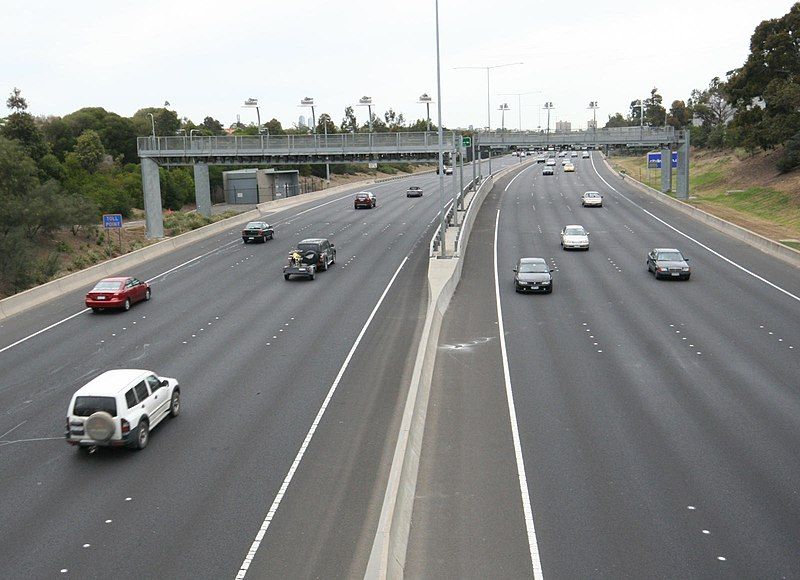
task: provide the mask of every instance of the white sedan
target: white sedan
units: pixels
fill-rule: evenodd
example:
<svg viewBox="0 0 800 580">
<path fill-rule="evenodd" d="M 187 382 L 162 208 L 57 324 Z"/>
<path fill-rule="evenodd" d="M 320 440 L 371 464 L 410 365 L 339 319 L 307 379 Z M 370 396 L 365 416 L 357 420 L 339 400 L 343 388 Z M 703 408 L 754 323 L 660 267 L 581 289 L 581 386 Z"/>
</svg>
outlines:
<svg viewBox="0 0 800 580">
<path fill-rule="evenodd" d="M 567 225 L 561 232 L 561 245 L 564 250 L 573 249 L 582 249 L 588 251 L 589 247 L 589 231 L 588 233 L 582 225 Z"/>
<path fill-rule="evenodd" d="M 603 197 L 599 192 L 595 191 L 587 191 L 582 195 L 581 202 L 582 207 L 602 207 L 603 201 Z"/>
</svg>

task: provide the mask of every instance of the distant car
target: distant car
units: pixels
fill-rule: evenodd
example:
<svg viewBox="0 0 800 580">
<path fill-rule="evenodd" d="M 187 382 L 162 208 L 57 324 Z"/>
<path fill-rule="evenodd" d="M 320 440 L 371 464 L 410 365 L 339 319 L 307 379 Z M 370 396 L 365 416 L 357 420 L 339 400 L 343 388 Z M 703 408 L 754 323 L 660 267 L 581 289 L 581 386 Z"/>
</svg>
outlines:
<svg viewBox="0 0 800 580">
<path fill-rule="evenodd" d="M 565 157 L 567 152 L 561 151 L 558 152 L 558 157 L 561 158 Z"/>
<path fill-rule="evenodd" d="M 556 164 L 556 159 L 551 157 L 552 158 L 548 158 L 546 162 L 546 166 L 550 166 L 554 167 Z"/>
<path fill-rule="evenodd" d="M 587 191 L 582 195 L 581 200 L 581 205 L 584 207 L 602 207 L 603 201 L 603 196 L 599 192 L 595 191 Z"/>
<path fill-rule="evenodd" d="M 409 197 L 420 197 L 423 195 L 423 191 L 421 187 L 419 186 L 409 186 L 406 192 L 406 196 Z"/>
<path fill-rule="evenodd" d="M 691 270 L 688 264 L 688 258 L 684 257 L 679 249 L 669 248 L 655 248 L 648 253 L 647 260 L 647 264 L 648 272 L 652 271 L 656 279 L 665 278 L 670 278 L 688 280 L 691 274 Z"/>
<path fill-rule="evenodd" d="M 567 172 L 575 172 L 575 166 L 571 163 L 565 163 L 563 166 L 564 171 Z"/>
<path fill-rule="evenodd" d="M 537 163 L 545 163 L 546 161 L 546 157 L 542 155 L 539 155 L 536 160 Z"/>
<path fill-rule="evenodd" d="M 520 151 L 519 153 L 519 157 L 525 157 L 527 156 L 527 152 L 525 151 Z"/>
<path fill-rule="evenodd" d="M 544 258 L 530 257 L 519 259 L 516 266 L 513 271 L 515 272 L 514 283 L 516 292 L 538 292 L 551 293 L 553 289 L 552 274 L 553 270 L 549 268 Z"/>
<path fill-rule="evenodd" d="M 581 249 L 589 251 L 589 233 L 580 225 L 567 225 L 561 232 L 561 245 L 564 250 L 573 249 Z"/>
<path fill-rule="evenodd" d="M 336 250 L 333 243 L 325 238 L 310 238 L 301 241 L 289 254 L 289 263 L 283 267 L 284 280 L 289 280 L 292 275 L 302 276 L 313 280 L 318 270 L 326 271 L 336 260 Z"/>
<path fill-rule="evenodd" d="M 576 158 L 578 157 L 578 153 L 576 151 L 572 151 L 570 155 L 571 158 Z"/>
<path fill-rule="evenodd" d="M 588 151 L 584 151 L 582 154 L 582 158 L 584 158 L 585 159 L 590 157 L 590 155 Z"/>
<path fill-rule="evenodd" d="M 569 164 L 571 164 L 568 158 L 564 158 L 561 163 L 562 167 L 564 167 Z"/>
<path fill-rule="evenodd" d="M 266 222 L 260 221 L 254 221 L 248 223 L 242 231 L 242 238 L 244 243 L 259 240 L 265 242 L 274 238 L 274 230 L 272 226 Z"/>
<path fill-rule="evenodd" d="M 356 194 L 354 201 L 354 209 L 358 209 L 362 208 L 371 209 L 376 207 L 376 197 L 371 192 L 363 191 Z"/>
<path fill-rule="evenodd" d="M 135 369 L 118 369 L 105 372 L 90 381 L 75 392 L 70 401 L 67 413 L 65 438 L 67 443 L 87 451 L 99 446 L 119 447 L 126 446 L 141 450 L 147 446 L 151 430 L 167 417 L 177 417 L 181 411 L 180 387 L 177 379 L 159 376 L 150 371 Z"/>
<path fill-rule="evenodd" d="M 447 175 L 452 175 L 453 173 L 453 167 L 449 166 L 445 166 L 444 169 L 444 174 Z"/>
<path fill-rule="evenodd" d="M 554 175 L 554 168 L 551 166 L 545 166 L 542 171 L 542 175 Z"/>
<path fill-rule="evenodd" d="M 135 302 L 151 300 L 151 290 L 149 284 L 134 277 L 113 277 L 100 280 L 86 295 L 85 300 L 86 307 L 90 308 L 95 312 L 109 308 L 129 310 Z"/>
</svg>

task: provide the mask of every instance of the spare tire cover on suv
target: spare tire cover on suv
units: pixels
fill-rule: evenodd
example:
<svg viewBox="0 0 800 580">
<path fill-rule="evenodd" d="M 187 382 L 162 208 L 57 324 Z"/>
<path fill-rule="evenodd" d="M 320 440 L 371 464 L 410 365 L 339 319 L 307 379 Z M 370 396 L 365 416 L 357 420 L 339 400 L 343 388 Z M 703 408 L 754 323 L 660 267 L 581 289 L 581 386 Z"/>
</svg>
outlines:
<svg viewBox="0 0 800 580">
<path fill-rule="evenodd" d="M 108 412 L 102 411 L 97 411 L 88 417 L 85 422 L 85 431 L 88 436 L 97 441 L 106 441 L 112 437 L 115 431 L 115 426 L 113 418 Z"/>
<path fill-rule="evenodd" d="M 302 255 L 302 262 L 306 264 L 311 264 L 316 265 L 319 261 L 319 252 L 314 250 L 305 250 Z"/>
</svg>

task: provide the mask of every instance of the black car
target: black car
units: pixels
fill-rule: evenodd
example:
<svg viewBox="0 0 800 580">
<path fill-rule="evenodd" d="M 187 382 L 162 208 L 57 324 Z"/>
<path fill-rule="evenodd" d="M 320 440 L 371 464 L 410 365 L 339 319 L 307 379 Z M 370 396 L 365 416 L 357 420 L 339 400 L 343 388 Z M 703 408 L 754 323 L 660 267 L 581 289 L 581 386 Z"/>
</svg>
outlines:
<svg viewBox="0 0 800 580">
<path fill-rule="evenodd" d="M 513 271 L 515 272 L 514 283 L 516 292 L 535 292 L 552 293 L 553 288 L 552 271 L 543 258 L 533 257 L 525 257 L 519 259 L 517 264 Z"/>
<path fill-rule="evenodd" d="M 409 186 L 406 192 L 407 197 L 420 197 L 423 195 L 423 191 L 421 187 L 417 186 Z"/>
<path fill-rule="evenodd" d="M 325 271 L 336 262 L 336 250 L 333 243 L 324 238 L 309 238 L 301 241 L 289 254 L 289 263 L 283 267 L 284 280 L 289 280 L 292 275 L 299 275 L 313 280 L 318 270 Z"/>
<path fill-rule="evenodd" d="M 691 270 L 688 264 L 688 259 L 683 256 L 680 250 L 672 248 L 655 248 L 648 253 L 647 260 L 647 264 L 648 272 L 653 272 L 656 279 L 665 278 L 688 280 L 691 274 Z"/>
<path fill-rule="evenodd" d="M 261 242 L 265 242 L 274 238 L 274 230 L 272 226 L 266 222 L 260 221 L 253 221 L 248 223 L 242 231 L 242 238 L 244 243 L 260 240 Z"/>
</svg>

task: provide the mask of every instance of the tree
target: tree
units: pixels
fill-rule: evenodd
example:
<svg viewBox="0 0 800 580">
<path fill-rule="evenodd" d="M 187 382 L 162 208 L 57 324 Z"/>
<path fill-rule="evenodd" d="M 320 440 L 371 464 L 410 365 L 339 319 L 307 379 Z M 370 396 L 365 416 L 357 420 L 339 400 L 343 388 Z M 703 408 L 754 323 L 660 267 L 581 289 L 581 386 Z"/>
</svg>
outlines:
<svg viewBox="0 0 800 580">
<path fill-rule="evenodd" d="M 7 108 L 12 111 L 18 113 L 23 112 L 27 110 L 27 104 L 26 100 L 21 95 L 21 91 L 19 88 L 15 87 L 7 100 Z"/>
<path fill-rule="evenodd" d="M 85 130 L 78 138 L 75 145 L 74 154 L 80 166 L 89 173 L 93 173 L 103 160 L 106 154 L 104 147 L 97 132 L 93 130 Z"/>
<path fill-rule="evenodd" d="M 645 100 L 645 124 L 652 127 L 664 125 L 666 120 L 666 109 L 662 106 L 663 98 L 658 92 L 657 88 L 653 88 L 650 94 L 650 98 Z"/>
<path fill-rule="evenodd" d="M 391 108 L 384 113 L 384 117 L 385 123 L 389 130 L 394 132 L 403 130 L 405 126 L 405 119 L 402 113 L 398 114 Z"/>
<path fill-rule="evenodd" d="M 341 123 L 340 127 L 343 132 L 355 132 L 358 128 L 358 126 L 354 111 L 352 106 L 347 106 L 345 110 L 344 117 Z"/>
<path fill-rule="evenodd" d="M 43 135 L 36 123 L 33 116 L 26 112 L 27 104 L 16 87 L 7 101 L 8 108 L 13 111 L 6 119 L 0 131 L 4 137 L 18 141 L 34 160 L 39 160 L 49 151 Z"/>
<path fill-rule="evenodd" d="M 176 112 L 163 108 L 151 108 L 139 109 L 133 116 L 132 120 L 135 132 L 137 136 L 144 136 L 151 135 L 154 121 L 156 136 L 175 136 L 182 125 Z M 151 122 L 150 114 L 153 114 L 153 122 Z"/>
<path fill-rule="evenodd" d="M 213 118 L 214 117 L 206 116 L 203 122 L 199 127 L 206 132 L 211 135 L 222 135 L 225 133 L 224 128 L 221 122 Z"/>
<path fill-rule="evenodd" d="M 283 128 L 281 122 L 274 118 L 269 121 L 263 125 L 268 131 L 270 135 L 283 135 L 287 133 Z"/>
<path fill-rule="evenodd" d="M 725 83 L 721 81 L 719 77 L 714 77 L 710 82 L 708 88 L 702 91 L 696 89 L 692 91 L 691 100 L 693 104 L 693 113 L 701 120 L 703 125 L 713 128 L 722 125 L 727 125 L 733 115 L 733 110 L 725 95 L 726 91 Z"/>
<path fill-rule="evenodd" d="M 750 52 L 744 65 L 731 74 L 726 84 L 725 93 L 736 110 L 733 122 L 735 132 L 745 146 L 751 149 L 755 147 L 770 148 L 791 138 L 800 130 L 800 50 L 798 43 L 800 36 L 800 3 L 795 3 L 787 14 L 780 18 L 762 21 L 756 28 L 751 38 Z"/>
<path fill-rule="evenodd" d="M 332 122 L 330 115 L 326 113 L 321 113 L 318 118 L 316 129 L 317 134 L 323 134 L 327 131 L 328 134 L 337 133 L 338 129 L 336 125 Z"/>
<path fill-rule="evenodd" d="M 791 171 L 800 167 L 800 131 L 786 142 L 783 152 L 778 162 L 778 169 L 783 173 Z"/>
<path fill-rule="evenodd" d="M 683 129 L 691 123 L 692 119 L 692 112 L 691 108 L 687 106 L 685 102 L 681 100 L 676 100 L 672 103 L 667 120 L 667 124 L 677 129 Z"/>
<path fill-rule="evenodd" d="M 630 122 L 620 113 L 618 112 L 613 115 L 610 115 L 605 125 L 605 128 L 625 127 L 630 125 Z"/>
</svg>

